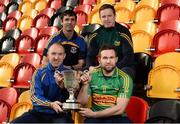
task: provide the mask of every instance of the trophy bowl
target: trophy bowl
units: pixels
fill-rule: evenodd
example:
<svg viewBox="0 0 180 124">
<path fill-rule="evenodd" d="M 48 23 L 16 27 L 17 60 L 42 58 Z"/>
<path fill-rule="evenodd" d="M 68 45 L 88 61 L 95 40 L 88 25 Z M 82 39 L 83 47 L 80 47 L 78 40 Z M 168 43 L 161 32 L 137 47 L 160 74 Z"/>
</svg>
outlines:
<svg viewBox="0 0 180 124">
<path fill-rule="evenodd" d="M 74 95 L 79 88 L 79 84 L 76 78 L 75 71 L 73 70 L 65 70 L 62 72 L 64 79 L 64 85 L 67 90 L 69 93 L 69 98 L 65 101 L 67 102 L 64 102 L 62 106 L 63 110 L 72 110 L 76 111 L 79 110 L 79 109 L 81 106 L 77 101 Z"/>
</svg>

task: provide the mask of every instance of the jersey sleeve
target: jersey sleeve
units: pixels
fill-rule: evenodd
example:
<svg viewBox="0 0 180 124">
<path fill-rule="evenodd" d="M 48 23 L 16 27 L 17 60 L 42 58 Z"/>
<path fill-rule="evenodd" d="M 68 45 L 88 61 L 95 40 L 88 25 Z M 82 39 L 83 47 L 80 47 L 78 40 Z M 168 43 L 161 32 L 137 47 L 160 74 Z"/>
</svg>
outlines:
<svg viewBox="0 0 180 124">
<path fill-rule="evenodd" d="M 133 82 L 130 76 L 129 76 L 123 72 L 122 71 L 123 76 L 121 81 L 123 82 L 121 87 L 120 88 L 118 95 L 119 98 L 128 98 L 129 99 L 131 97 L 133 88 Z"/>
</svg>

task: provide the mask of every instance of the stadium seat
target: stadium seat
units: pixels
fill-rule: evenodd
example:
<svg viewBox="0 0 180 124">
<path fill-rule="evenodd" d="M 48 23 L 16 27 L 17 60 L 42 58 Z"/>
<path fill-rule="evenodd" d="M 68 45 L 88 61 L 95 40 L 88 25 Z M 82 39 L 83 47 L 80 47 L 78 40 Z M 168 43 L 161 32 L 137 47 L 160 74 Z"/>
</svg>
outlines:
<svg viewBox="0 0 180 124">
<path fill-rule="evenodd" d="M 43 52 L 45 47 L 47 46 L 49 38 L 50 38 L 50 35 L 45 34 L 38 36 L 36 39 L 36 41 L 35 52 L 42 56 L 43 56 Z"/>
<path fill-rule="evenodd" d="M 164 22 L 160 23 L 158 31 L 158 33 L 154 36 L 153 41 L 151 47 L 152 48 L 151 52 L 153 57 L 156 57 L 162 54 L 169 52 L 179 51 L 180 45 L 180 30 L 179 25 L 180 27 L 180 21 L 178 20 L 170 20 L 172 21 Z"/>
<path fill-rule="evenodd" d="M 147 102 L 141 98 L 135 96 L 131 96 L 130 100 L 127 106 L 126 111 L 128 118 L 134 123 L 144 123 L 147 119 L 148 117 L 148 113 L 147 115 L 149 107 L 149 106 Z"/>
<path fill-rule="evenodd" d="M 96 4 L 96 0 L 80 0 L 79 3 L 81 5 L 86 4 L 91 5 L 95 5 Z"/>
<path fill-rule="evenodd" d="M 11 84 L 11 79 L 13 75 L 14 67 L 8 63 L 6 62 L 0 62 L 0 87 L 11 87 L 12 83 Z"/>
<path fill-rule="evenodd" d="M 23 13 L 23 16 L 29 16 L 34 19 L 38 14 L 39 12 L 37 10 L 33 9 L 30 10 Z"/>
<path fill-rule="evenodd" d="M 89 25 L 84 25 L 82 29 L 81 34 L 85 39 L 88 45 L 89 45 L 89 38 L 93 33 L 95 31 L 102 26 L 98 24 L 87 24 Z"/>
<path fill-rule="evenodd" d="M 30 28 L 32 25 L 33 21 L 32 17 L 28 16 L 22 16 L 18 22 L 18 26 L 17 27 L 22 31 L 23 31 Z"/>
<path fill-rule="evenodd" d="M 32 104 L 30 93 L 30 90 L 25 90 L 27 91 L 23 91 L 18 98 L 18 102 L 27 102 L 31 104 Z"/>
<path fill-rule="evenodd" d="M 54 14 L 55 12 L 55 9 L 51 8 L 46 8 L 42 10 L 39 12 L 39 16 L 41 14 L 47 15 L 50 19 Z"/>
<path fill-rule="evenodd" d="M 60 30 L 62 27 L 62 26 L 60 18 L 60 14 L 59 13 L 55 13 L 50 19 L 48 25 L 51 26 L 55 26 L 59 28 Z"/>
<path fill-rule="evenodd" d="M 0 100 L 0 112 L 1 110 L 0 115 L 0 123 L 7 122 L 8 122 L 10 111 L 11 108 L 9 107 L 7 103 L 2 100 Z"/>
<path fill-rule="evenodd" d="M 27 36 L 25 35 L 32 37 L 35 41 L 36 38 L 39 34 L 39 29 L 38 29 L 34 27 L 30 27 L 32 28 L 27 29 L 22 32 L 21 36 Z"/>
<path fill-rule="evenodd" d="M 39 68 L 40 67 L 41 57 L 38 53 L 31 53 L 24 55 L 21 59 L 21 63 L 28 63 L 32 65 L 36 68 Z"/>
<path fill-rule="evenodd" d="M 115 0 L 97 0 L 96 4 L 105 4 L 103 3 L 115 4 Z"/>
<path fill-rule="evenodd" d="M 150 0 L 152 1 L 147 0 L 143 0 L 139 2 L 136 6 L 136 7 L 133 12 L 133 15 L 135 23 L 139 22 L 148 21 L 154 21 L 155 17 L 156 17 L 156 13 L 158 6 L 159 6 L 157 2 L 159 0 Z"/>
<path fill-rule="evenodd" d="M 45 28 L 43 27 L 48 26 L 48 23 L 50 19 L 47 15 L 41 14 L 39 15 L 38 15 L 34 18 L 33 22 L 33 26 L 40 29 L 41 28 Z"/>
<path fill-rule="evenodd" d="M 150 0 L 152 1 L 146 0 L 140 0 L 136 6 L 136 7 L 143 6 L 149 6 L 155 10 L 156 12 L 159 7 L 160 1 L 158 0 Z"/>
<path fill-rule="evenodd" d="M 2 22 L 6 19 L 7 15 L 5 12 L 1 12 L 3 13 L 0 13 L 0 19 Z M 2 28 L 2 25 L 1 26 Z"/>
<path fill-rule="evenodd" d="M 35 42 L 33 38 L 27 35 L 24 35 L 20 37 L 16 40 L 16 46 L 15 44 L 16 48 L 16 52 L 19 54 L 27 54 L 31 52 L 34 52 L 34 48 Z"/>
<path fill-rule="evenodd" d="M 47 6 L 56 10 L 60 8 L 62 5 L 62 1 L 60 0 L 49 0 L 47 4 Z"/>
<path fill-rule="evenodd" d="M 179 69 L 180 69 L 180 53 L 176 52 L 169 52 L 164 54 L 163 54 L 157 57 L 154 62 L 154 67 L 157 67 L 161 65 L 170 65 L 175 67 Z"/>
<path fill-rule="evenodd" d="M 20 56 L 16 53 L 9 53 L 11 54 L 6 54 L 0 59 L 0 63 L 3 62 L 7 62 L 8 63 L 14 68 L 19 64 L 20 60 Z"/>
<path fill-rule="evenodd" d="M 17 20 L 19 20 L 21 18 L 22 14 L 22 12 L 18 10 L 16 10 L 8 14 L 7 18 L 11 18 L 12 17 L 16 19 Z"/>
<path fill-rule="evenodd" d="M 20 4 L 18 9 L 22 12 L 25 13 L 31 10 L 32 8 L 33 10 L 33 3 L 29 1 L 25 1 Z"/>
<path fill-rule="evenodd" d="M 159 21 L 160 22 L 172 20 L 179 20 L 180 16 L 180 5 L 179 0 L 161 0 L 161 5 L 158 9 L 157 14 L 157 18 Z M 172 16 L 169 16 L 170 15 Z"/>
<path fill-rule="evenodd" d="M 8 88 L 1 88 L 0 91 L 0 100 L 1 100 L 5 101 L 11 108 L 15 103 L 17 103 L 18 94 L 17 90 L 11 87 L 6 87 Z"/>
<path fill-rule="evenodd" d="M 28 88 L 29 90 L 30 86 L 31 80 L 33 74 L 35 70 L 35 67 L 30 64 L 26 63 L 20 63 L 14 70 L 13 78 L 12 81 L 13 79 L 12 83 L 13 87 L 18 88 Z"/>
<path fill-rule="evenodd" d="M 6 18 L 3 22 L 3 30 L 6 32 L 11 29 L 12 29 L 16 28 L 17 22 L 17 20 L 13 17 L 9 17 L 11 18 Z"/>
<path fill-rule="evenodd" d="M 30 111 L 28 110 L 32 109 L 33 105 L 32 107 L 32 104 L 25 102 L 19 102 L 21 103 L 16 103 L 12 108 L 11 110 L 10 117 L 9 121 L 11 121 L 20 116 L 24 113 Z"/>
<path fill-rule="evenodd" d="M 169 65 L 161 65 L 152 69 L 149 74 L 148 79 L 148 85 L 146 86 L 147 92 L 147 97 L 154 98 L 174 99 L 180 99 L 180 89 L 179 91 L 180 83 L 180 70 L 177 68 L 173 66 Z"/>
<path fill-rule="evenodd" d="M 88 20 L 88 16 L 90 13 L 92 9 L 93 8 L 89 5 L 81 5 L 77 6 L 74 10 L 75 14 L 76 12 L 77 18 L 77 24 L 81 29 L 83 25 L 83 24 L 87 24 Z"/>
<path fill-rule="evenodd" d="M 4 10 L 5 11 L 6 6 L 2 3 L 0 3 L 0 12 L 1 14 Z"/>
<path fill-rule="evenodd" d="M 57 27 L 53 26 L 51 26 L 42 28 L 41 29 L 39 33 L 39 37 L 41 35 L 47 34 L 45 35 L 50 35 L 51 36 L 58 32 L 59 29 Z"/>
<path fill-rule="evenodd" d="M 151 46 L 153 38 L 152 36 L 147 33 L 142 31 L 143 32 L 137 32 L 133 34 L 132 33 L 132 38 L 134 50 L 134 53 L 143 52 L 151 55 L 151 51 L 148 51 Z"/>
<path fill-rule="evenodd" d="M 99 9 L 102 5 L 103 4 L 99 4 L 95 5 L 90 14 L 88 17 L 88 23 L 91 24 L 95 24 L 96 23 L 101 24 L 101 21 L 99 17 Z"/>
<path fill-rule="evenodd" d="M 5 33 L 7 34 L 4 36 L 8 37 L 11 37 L 15 39 L 16 40 L 21 34 L 21 30 L 20 30 L 18 28 L 12 29 Z"/>
<path fill-rule="evenodd" d="M 16 10 L 18 10 L 19 4 L 16 2 L 11 2 L 7 5 L 6 10 L 7 15 L 8 14 Z"/>
<path fill-rule="evenodd" d="M 146 22 L 141 22 L 132 24 L 130 30 L 132 34 L 132 35 L 137 33 L 140 32 L 145 32 L 152 37 L 157 33 L 157 25 L 154 23 L 150 21 Z"/>
<path fill-rule="evenodd" d="M 33 3 L 33 7 L 34 9 L 39 11 L 39 12 L 44 9 L 45 9 L 47 5 L 47 1 L 45 0 L 37 0 Z"/>
<path fill-rule="evenodd" d="M 14 47 L 15 49 L 15 39 L 11 37 L 4 37 L 1 39 L 0 46 L 0 52 L 1 54 L 5 54 L 10 53 L 15 51 Z"/>
<path fill-rule="evenodd" d="M 151 56 L 149 54 L 145 53 L 135 53 L 134 56 L 135 60 L 135 64 L 136 76 L 134 80 L 134 89 L 133 91 L 135 95 L 139 95 L 144 94 L 145 96 L 144 84 L 145 86 L 148 82 L 148 75 L 150 71 L 152 68 L 153 64 L 153 60 Z"/>
<path fill-rule="evenodd" d="M 160 101 L 156 103 L 154 103 L 151 107 L 149 111 L 149 119 L 145 122 L 148 123 L 175 123 L 179 122 L 180 112 L 179 113 L 180 106 L 180 102 L 177 100 L 164 100 Z"/>
<path fill-rule="evenodd" d="M 130 22 L 131 19 L 132 21 L 133 16 L 132 18 L 133 14 L 132 13 L 135 8 L 135 4 L 136 5 L 134 1 L 129 0 L 127 1 L 123 1 L 118 3 L 114 6 L 116 13 L 116 21 L 119 22 L 126 22 L 124 23 Z"/>
<path fill-rule="evenodd" d="M 0 0 L 0 3 L 2 3 L 6 6 L 12 1 L 10 0 Z"/>
<path fill-rule="evenodd" d="M 79 0 L 67 0 L 66 5 L 67 6 L 75 8 L 79 3 L 78 4 Z"/>
</svg>

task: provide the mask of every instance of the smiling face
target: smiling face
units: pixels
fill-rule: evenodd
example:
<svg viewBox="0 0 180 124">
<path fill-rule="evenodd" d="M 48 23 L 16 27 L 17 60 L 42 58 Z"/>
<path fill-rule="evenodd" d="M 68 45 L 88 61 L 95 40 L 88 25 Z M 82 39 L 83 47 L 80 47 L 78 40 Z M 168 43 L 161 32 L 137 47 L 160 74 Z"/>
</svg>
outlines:
<svg viewBox="0 0 180 124">
<path fill-rule="evenodd" d="M 56 68 L 60 66 L 63 62 L 65 58 L 65 52 L 63 47 L 61 46 L 63 45 L 58 44 L 54 43 L 56 44 L 51 45 L 49 49 L 48 50 L 47 56 L 49 60 L 49 61 L 52 65 L 52 66 Z"/>
<path fill-rule="evenodd" d="M 74 31 L 74 28 L 76 24 L 76 20 L 75 16 L 66 15 L 66 17 L 65 15 L 61 21 L 63 27 L 63 31 L 70 32 Z"/>
<path fill-rule="evenodd" d="M 100 18 L 102 23 L 105 28 L 108 28 L 116 26 L 115 25 L 115 15 L 112 9 L 110 8 L 105 9 L 101 10 L 99 14 L 100 14 Z"/>
</svg>

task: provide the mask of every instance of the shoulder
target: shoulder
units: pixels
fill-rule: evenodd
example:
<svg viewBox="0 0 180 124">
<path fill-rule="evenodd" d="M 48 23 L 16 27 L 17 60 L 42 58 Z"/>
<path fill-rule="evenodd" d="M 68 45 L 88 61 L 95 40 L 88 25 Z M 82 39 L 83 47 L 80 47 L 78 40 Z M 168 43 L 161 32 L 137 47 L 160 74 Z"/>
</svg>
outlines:
<svg viewBox="0 0 180 124">
<path fill-rule="evenodd" d="M 129 82 L 133 82 L 132 81 L 131 77 L 120 69 L 116 67 L 117 75 L 122 79 Z"/>
</svg>

